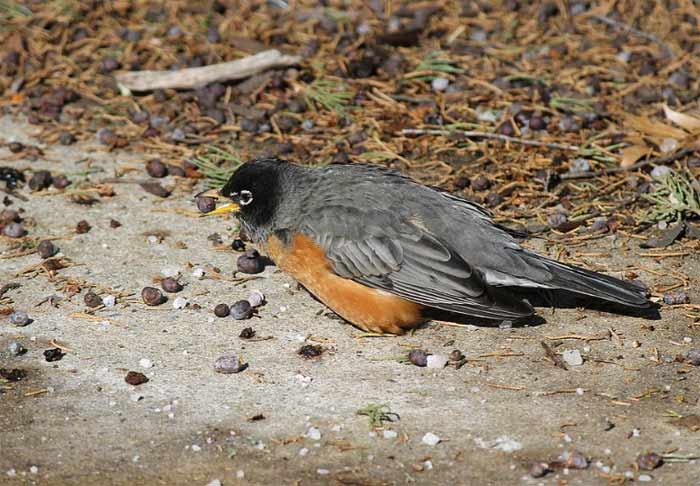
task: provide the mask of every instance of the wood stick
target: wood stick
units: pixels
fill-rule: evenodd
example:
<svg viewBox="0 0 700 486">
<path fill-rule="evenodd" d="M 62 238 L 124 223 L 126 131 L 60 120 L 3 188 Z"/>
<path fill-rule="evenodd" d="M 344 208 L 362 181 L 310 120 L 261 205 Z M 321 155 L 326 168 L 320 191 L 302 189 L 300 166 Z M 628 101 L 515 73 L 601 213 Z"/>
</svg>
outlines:
<svg viewBox="0 0 700 486">
<path fill-rule="evenodd" d="M 233 61 L 200 67 L 189 68 L 173 71 L 135 71 L 120 73 L 115 76 L 119 85 L 131 91 L 149 91 L 159 89 L 190 89 L 216 82 L 240 79 L 251 76 L 271 68 L 299 64 L 301 56 L 282 55 L 278 50 L 273 49 Z"/>
</svg>

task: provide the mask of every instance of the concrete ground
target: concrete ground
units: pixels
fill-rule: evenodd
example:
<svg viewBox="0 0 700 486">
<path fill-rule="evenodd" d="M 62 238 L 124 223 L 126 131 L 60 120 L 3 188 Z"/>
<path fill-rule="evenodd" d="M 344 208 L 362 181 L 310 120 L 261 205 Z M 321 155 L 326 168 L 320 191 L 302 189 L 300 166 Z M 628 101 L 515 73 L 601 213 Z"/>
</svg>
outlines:
<svg viewBox="0 0 700 486">
<path fill-rule="evenodd" d="M 30 236 L 54 238 L 68 267 L 51 274 L 35 267 L 42 260 L 34 253 L 7 259 L 19 251 L 9 237 L 0 239 L 0 284 L 15 282 L 21 286 L 6 293 L 0 305 L 28 311 L 34 322 L 25 327 L 13 327 L 6 315 L 0 315 L 0 368 L 26 370 L 26 378 L 18 382 L 0 381 L 0 484 L 103 485 L 164 484 L 367 484 L 620 484 L 629 481 L 671 485 L 698 484 L 700 461 L 668 462 L 654 471 L 638 471 L 634 461 L 642 452 L 700 456 L 700 432 L 693 431 L 692 418 L 678 422 L 672 415 L 699 416 L 700 369 L 671 359 L 699 345 L 700 333 L 684 307 L 662 307 L 660 321 L 579 309 L 540 310 L 545 324 L 518 328 L 429 325 L 409 336 L 372 338 L 326 314 L 324 307 L 273 266 L 250 282 L 232 282 L 237 253 L 217 247 L 207 236 L 218 232 L 226 247 L 235 234 L 235 220 L 196 217 L 191 196 L 201 187 L 169 178 L 164 182 L 177 188 L 166 200 L 148 194 L 136 184 L 112 183 L 115 194 L 87 207 L 51 190 L 40 196 L 20 189 L 27 201 L 14 200 L 13 208 L 24 208 Z M 693 303 L 699 302 L 700 258 L 695 254 L 658 259 L 641 257 L 638 241 L 618 234 L 571 249 L 570 256 L 595 268 L 630 269 L 655 288 L 676 283 L 679 273 L 690 277 L 687 289 Z M 104 152 L 91 143 L 71 147 L 47 146 L 38 161 L 12 160 L 9 150 L 0 147 L 0 164 L 72 174 L 98 168 L 88 179 L 96 181 L 135 167 L 123 179 L 142 180 L 144 157 L 139 153 Z M 165 271 L 180 271 L 189 307 L 173 309 L 174 294 L 162 307 L 145 307 L 138 293 Z M 253 288 L 263 291 L 269 302 L 249 321 L 213 317 L 214 304 L 246 298 Z M 462 367 L 420 368 L 400 361 L 414 347 L 445 356 L 457 348 L 469 358 Z M 528 474 L 531 462 L 554 462 L 564 451 L 579 451 L 591 462 L 585 470 L 559 467 L 541 479 Z M 370 404 L 384 404 L 401 418 L 373 430 L 358 410 Z M 557 353 L 578 349 L 585 363 L 563 370 L 544 357 L 543 340 Z M 30 126 L 0 118 L 1 137 L 37 145 Z M 214 373 L 214 360 L 231 352 L 239 355 L 249 368 L 238 374 Z M 103 296 L 116 295 L 116 306 L 88 312 L 82 297 L 90 287 Z M 47 362 L 42 354 L 54 342 L 67 349 L 61 361 Z M 325 350 L 319 358 L 305 359 L 297 353 L 303 344 L 318 344 Z M 127 371 L 143 371 L 150 381 L 136 387 L 124 382 Z M 4 351 L 10 341 L 19 341 L 29 352 L 14 358 Z M 78 221 L 86 219 L 93 229 L 80 236 L 73 231 Z M 240 339 L 239 332 L 250 325 L 256 331 L 253 340 Z M 532 241 L 532 245 L 554 256 L 556 248 Z M 428 432 L 442 439 L 435 445 L 426 445 Z M 206 271 L 202 279 L 191 275 L 198 267 Z M 151 369 L 140 366 L 143 358 L 153 362 Z M 110 228 L 110 219 L 118 220 L 122 227 Z M 46 299 L 59 295 L 55 307 Z M 82 292 L 69 298 L 71 288 Z"/>
</svg>

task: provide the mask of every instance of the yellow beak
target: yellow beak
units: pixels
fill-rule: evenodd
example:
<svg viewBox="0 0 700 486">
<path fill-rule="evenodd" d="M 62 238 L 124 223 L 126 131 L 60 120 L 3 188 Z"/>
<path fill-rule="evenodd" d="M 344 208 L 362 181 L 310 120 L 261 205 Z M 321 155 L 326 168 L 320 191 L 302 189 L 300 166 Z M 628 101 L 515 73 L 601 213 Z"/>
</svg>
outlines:
<svg viewBox="0 0 700 486">
<path fill-rule="evenodd" d="M 219 207 L 212 211 L 208 213 L 204 214 L 204 216 L 220 215 L 233 212 L 234 213 L 239 212 L 240 207 L 237 203 L 231 202 Z M 198 194 L 194 197 L 208 197 L 216 199 L 221 199 L 222 197 L 218 189 L 212 189 Z"/>
</svg>

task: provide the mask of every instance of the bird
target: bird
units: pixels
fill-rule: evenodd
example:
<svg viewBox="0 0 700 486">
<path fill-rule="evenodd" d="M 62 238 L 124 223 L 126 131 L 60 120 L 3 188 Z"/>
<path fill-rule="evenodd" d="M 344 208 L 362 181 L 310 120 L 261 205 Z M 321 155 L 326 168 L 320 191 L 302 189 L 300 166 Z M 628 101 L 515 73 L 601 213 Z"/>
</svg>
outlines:
<svg viewBox="0 0 700 486">
<path fill-rule="evenodd" d="M 347 162 L 318 166 L 306 166 L 275 158 L 257 158 L 240 165 L 221 188 L 207 191 L 199 195 L 223 200 L 226 204 L 211 211 L 211 215 L 235 213 L 244 231 L 275 263 L 336 314 L 360 329 L 377 334 L 399 334 L 426 322 L 430 310 L 490 320 L 514 320 L 536 314 L 533 305 L 515 289 L 561 290 L 635 308 L 644 308 L 650 305 L 643 288 L 635 283 L 553 260 L 522 247 L 513 231 L 495 223 L 490 212 L 478 204 L 441 189 L 425 185 L 396 170 L 377 165 Z"/>
</svg>

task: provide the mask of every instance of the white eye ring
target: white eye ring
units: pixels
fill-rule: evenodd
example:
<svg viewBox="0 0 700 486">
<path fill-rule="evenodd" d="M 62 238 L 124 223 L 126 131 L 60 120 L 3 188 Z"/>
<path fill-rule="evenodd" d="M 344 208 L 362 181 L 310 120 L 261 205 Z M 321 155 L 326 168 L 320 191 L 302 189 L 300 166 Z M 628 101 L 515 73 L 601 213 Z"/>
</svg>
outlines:
<svg viewBox="0 0 700 486">
<path fill-rule="evenodd" d="M 239 197 L 239 201 L 241 206 L 245 206 L 249 204 L 253 201 L 253 196 L 251 192 L 247 190 L 243 190 L 242 192 L 241 190 Z"/>
</svg>

